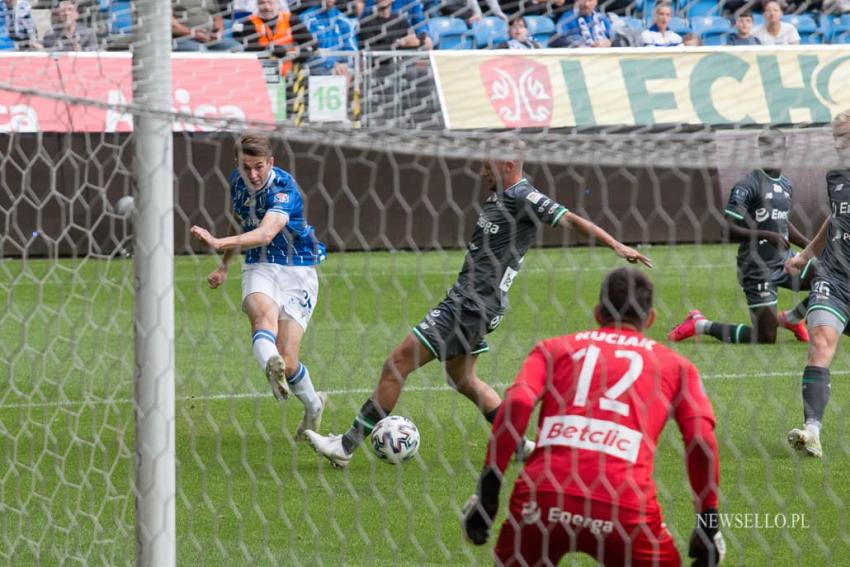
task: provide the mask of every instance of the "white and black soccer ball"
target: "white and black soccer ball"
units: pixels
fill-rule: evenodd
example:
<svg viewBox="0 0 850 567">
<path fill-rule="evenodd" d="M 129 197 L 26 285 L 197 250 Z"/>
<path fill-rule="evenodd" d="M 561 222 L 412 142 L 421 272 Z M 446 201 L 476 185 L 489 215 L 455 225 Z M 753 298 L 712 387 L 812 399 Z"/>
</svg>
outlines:
<svg viewBox="0 0 850 567">
<path fill-rule="evenodd" d="M 122 196 L 116 203 L 114 209 L 117 214 L 122 217 L 126 218 L 132 216 L 135 212 L 135 204 L 133 196 Z"/>
<path fill-rule="evenodd" d="M 380 420 L 372 432 L 371 437 L 372 446 L 378 457 L 391 464 L 400 464 L 410 459 L 417 453 L 420 443 L 420 435 L 417 427 L 410 419 L 402 416 L 392 415 Z"/>
</svg>

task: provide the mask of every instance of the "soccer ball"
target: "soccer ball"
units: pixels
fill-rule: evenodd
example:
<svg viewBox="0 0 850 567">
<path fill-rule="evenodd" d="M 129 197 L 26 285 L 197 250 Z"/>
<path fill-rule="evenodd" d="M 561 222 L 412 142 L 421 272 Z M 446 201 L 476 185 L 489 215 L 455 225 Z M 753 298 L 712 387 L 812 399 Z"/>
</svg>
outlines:
<svg viewBox="0 0 850 567">
<path fill-rule="evenodd" d="M 131 196 L 124 196 L 117 201 L 114 209 L 118 215 L 124 217 L 128 217 L 134 212 L 135 208 L 134 198 Z"/>
<path fill-rule="evenodd" d="M 392 464 L 400 464 L 412 458 L 418 451 L 420 440 L 419 432 L 415 424 L 409 418 L 393 415 L 380 420 L 372 432 L 371 437 L 372 446 L 376 454 L 383 460 Z"/>
</svg>

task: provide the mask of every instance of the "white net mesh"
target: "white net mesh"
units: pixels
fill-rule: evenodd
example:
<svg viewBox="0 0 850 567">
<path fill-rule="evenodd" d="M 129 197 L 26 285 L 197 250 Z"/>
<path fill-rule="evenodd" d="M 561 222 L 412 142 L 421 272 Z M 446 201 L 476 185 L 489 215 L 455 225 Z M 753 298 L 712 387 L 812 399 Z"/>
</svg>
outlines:
<svg viewBox="0 0 850 567">
<path fill-rule="evenodd" d="M 723 212 L 733 183 L 756 166 L 755 130 L 673 128 L 566 130 L 519 134 L 404 129 L 423 112 L 442 124 L 414 92 L 402 103 L 394 94 L 374 93 L 359 100 L 361 128 L 349 98 L 347 125 L 295 127 L 289 118 L 271 129 L 276 164 L 292 173 L 303 191 L 306 216 L 330 251 L 320 268 L 317 306 L 300 351 L 317 388 L 330 394 L 321 432 L 344 433 L 373 389 L 387 354 L 446 294 L 463 262 L 464 250 L 488 193 L 478 174 L 481 160 L 516 155 L 515 137 L 523 139 L 527 175 L 537 188 L 653 258 L 659 323 L 648 334 L 658 341 L 694 307 L 715 321 L 750 324 L 747 306 L 735 274 L 735 246 L 723 242 Z M 133 210 L 119 200 L 133 195 L 131 122 L 145 110 L 95 86 L 131 72 L 128 59 L 91 56 L 100 71 L 78 76 L 81 90 L 25 86 L 26 77 L 81 64 L 85 57 L 3 65 L 2 92 L 17 97 L 20 121 L 33 120 L 25 106 L 36 109 L 38 124 L 0 137 L 0 298 L 0 360 L 5 386 L 0 394 L 0 561 L 12 564 L 125 564 L 134 562 L 133 299 Z M 275 116 L 250 114 L 250 97 L 268 97 L 247 83 L 213 101 L 200 101 L 175 83 L 174 181 L 177 416 L 177 558 L 184 564 L 342 564 L 369 565 L 490 563 L 492 543 L 480 549 L 464 543 L 459 530 L 460 507 L 475 487 L 490 429 L 477 409 L 447 386 L 441 365 L 432 363 L 410 376 L 396 413 L 413 419 L 423 442 L 415 459 L 399 467 L 386 466 L 369 448 L 359 451 L 346 471 L 333 470 L 294 436 L 303 410 L 297 399 L 276 402 L 252 353 L 250 329 L 241 308 L 238 259 L 222 289 L 209 290 L 205 279 L 218 263 L 188 232 L 196 224 L 222 237 L 232 225 L 228 179 L 233 168 L 234 134 L 245 119 L 255 128 Z M 850 543 L 846 522 L 847 392 L 841 385 L 848 356 L 840 350 L 832 366 L 835 386 L 824 424 L 824 461 L 804 461 L 786 446 L 785 433 L 801 421 L 800 382 L 807 348 L 782 329 L 776 345 L 730 345 L 708 337 L 676 347 L 699 367 L 717 413 L 721 458 L 721 510 L 735 515 L 725 532 L 731 564 L 842 564 Z M 500 392 L 509 385 L 527 352 L 541 338 L 591 328 L 601 278 L 621 261 L 575 232 L 543 226 L 511 293 L 511 307 L 479 363 L 479 374 Z M 793 222 L 811 238 L 827 212 L 823 173 L 835 164 L 829 129 L 786 127 L 790 152 L 778 165 L 795 185 Z M 681 443 L 669 427 L 659 445 L 655 476 L 667 524 L 683 556 L 694 520 Z M 186 58 L 200 81 L 219 59 Z M 790 309 L 804 295 L 782 290 L 779 306 Z M 502 492 L 503 504 L 519 468 L 512 464 Z M 209 93 L 225 87 L 222 80 L 205 85 Z M 246 101 L 227 109 L 220 98 Z M 117 60 L 124 71 L 105 71 Z"/>
</svg>

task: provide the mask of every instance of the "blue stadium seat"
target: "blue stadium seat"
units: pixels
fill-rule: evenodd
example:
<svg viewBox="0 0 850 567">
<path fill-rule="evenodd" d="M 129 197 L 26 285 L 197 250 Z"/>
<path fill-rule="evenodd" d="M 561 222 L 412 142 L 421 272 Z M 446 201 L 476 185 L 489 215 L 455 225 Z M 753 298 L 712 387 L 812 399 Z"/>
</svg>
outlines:
<svg viewBox="0 0 850 567">
<path fill-rule="evenodd" d="M 429 33 L 434 43 L 438 49 L 469 49 L 473 48 L 473 39 L 464 21 L 458 18 L 446 17 L 436 17 L 430 19 L 428 22 Z"/>
<path fill-rule="evenodd" d="M 846 26 L 850 26 L 850 15 L 844 15 L 840 16 L 836 15 L 828 15 L 824 14 L 820 16 L 819 26 L 819 30 L 823 38 L 831 42 L 835 30 Z"/>
<path fill-rule="evenodd" d="M 642 20 L 634 17 L 623 16 L 618 19 L 627 27 L 633 30 L 642 31 L 646 29 Z"/>
<path fill-rule="evenodd" d="M 0 51 L 15 51 L 16 47 L 13 41 L 4 33 L 0 37 Z"/>
<path fill-rule="evenodd" d="M 691 18 L 690 21 L 691 27 L 694 33 L 703 36 L 709 33 L 725 33 L 732 30 L 732 26 L 727 18 L 719 16 L 701 16 L 703 17 Z"/>
<path fill-rule="evenodd" d="M 720 3 L 716 0 L 697 0 L 688 4 L 687 5 L 684 11 L 689 19 L 693 20 L 694 18 L 708 16 L 718 16 L 720 12 Z"/>
<path fill-rule="evenodd" d="M 501 18 L 489 16 L 475 22 L 472 27 L 472 32 L 477 48 L 492 48 L 508 41 L 509 35 L 507 22 Z"/>
<path fill-rule="evenodd" d="M 762 13 L 757 13 L 753 12 L 752 15 L 753 22 L 753 26 L 763 25 L 764 21 L 764 17 Z"/>
<path fill-rule="evenodd" d="M 668 25 L 668 27 L 670 30 L 683 36 L 686 34 L 691 32 L 691 27 L 687 19 L 673 16 Z M 651 24 L 651 18 L 650 20 L 647 27 Z"/>
<path fill-rule="evenodd" d="M 131 34 L 133 26 L 133 8 L 131 0 L 112 0 L 109 5 L 109 32 L 116 35 Z"/>
<path fill-rule="evenodd" d="M 525 16 L 525 20 L 528 30 L 529 35 L 535 40 L 545 45 L 555 33 L 555 23 L 551 18 L 544 16 Z"/>
<path fill-rule="evenodd" d="M 850 23 L 845 24 L 839 24 L 833 27 L 832 28 L 829 36 L 829 42 L 835 44 L 846 44 L 850 43 Z"/>
<path fill-rule="evenodd" d="M 818 24 L 813 16 L 806 14 L 800 14 L 798 15 L 791 15 L 783 16 L 782 20 L 795 26 L 800 36 L 802 44 L 813 44 L 820 43 L 820 34 Z"/>
</svg>

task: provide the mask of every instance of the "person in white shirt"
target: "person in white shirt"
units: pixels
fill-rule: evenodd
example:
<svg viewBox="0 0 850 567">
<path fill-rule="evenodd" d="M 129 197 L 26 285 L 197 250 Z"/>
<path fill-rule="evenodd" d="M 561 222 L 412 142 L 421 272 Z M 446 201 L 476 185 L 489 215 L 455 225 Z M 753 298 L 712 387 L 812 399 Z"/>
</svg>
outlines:
<svg viewBox="0 0 850 567">
<path fill-rule="evenodd" d="M 762 45 L 796 45 L 800 44 L 800 37 L 796 28 L 792 25 L 781 20 L 783 14 L 783 10 L 778 0 L 767 0 L 763 3 L 765 23 L 755 27 L 753 31 L 753 36 L 759 39 Z"/>
<path fill-rule="evenodd" d="M 645 46 L 662 47 L 670 47 L 682 45 L 683 39 L 678 33 L 668 30 L 668 26 L 672 16 L 672 3 L 665 1 L 657 2 L 653 11 L 653 25 L 648 29 L 643 31 L 642 38 Z"/>
</svg>

